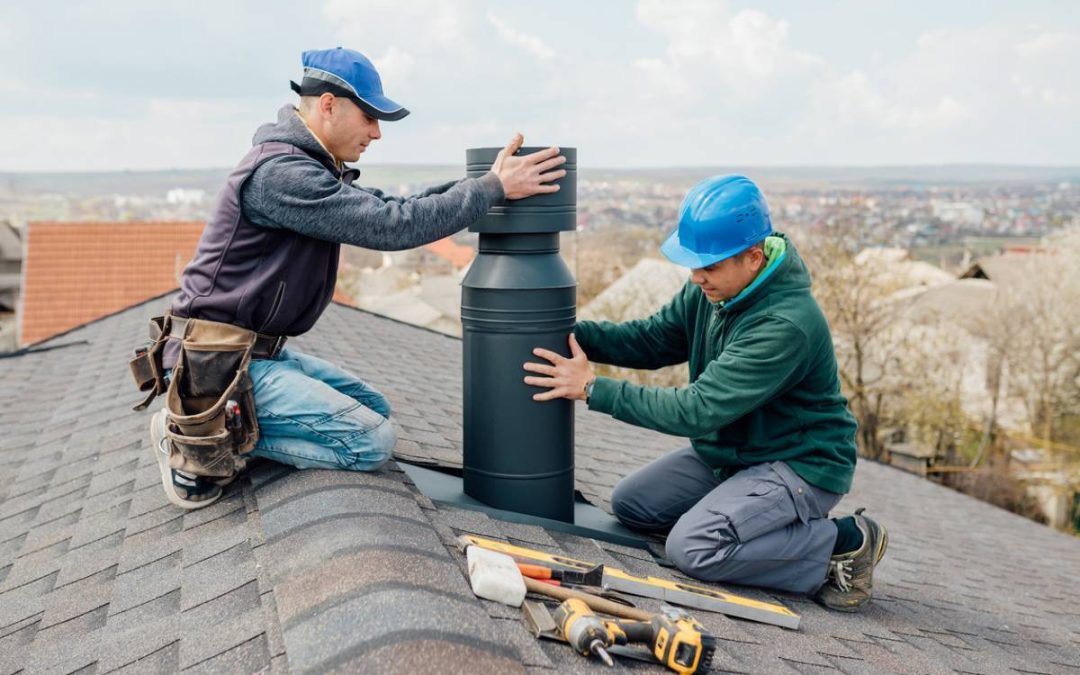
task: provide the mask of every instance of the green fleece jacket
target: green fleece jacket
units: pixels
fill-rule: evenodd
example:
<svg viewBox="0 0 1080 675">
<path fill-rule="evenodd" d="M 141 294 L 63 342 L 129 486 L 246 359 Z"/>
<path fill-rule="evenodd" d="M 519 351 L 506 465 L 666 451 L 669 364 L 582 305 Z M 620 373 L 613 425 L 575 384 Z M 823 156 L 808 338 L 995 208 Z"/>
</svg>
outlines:
<svg viewBox="0 0 1080 675">
<path fill-rule="evenodd" d="M 688 386 L 675 388 L 645 387 L 621 380 L 597 377 L 588 406 L 629 423 L 689 438 L 696 452 L 724 479 L 741 469 L 756 464 L 782 460 L 810 484 L 835 493 L 849 492 L 856 462 L 855 435 L 857 425 L 840 390 L 837 365 L 828 323 L 812 295 L 809 271 L 789 240 L 782 234 L 766 239 L 767 266 L 741 294 L 723 303 L 711 304 L 700 288 L 689 281 L 669 303 L 650 318 L 619 323 L 580 321 L 574 334 L 592 362 L 649 370 L 688 361 L 690 378 Z"/>
</svg>

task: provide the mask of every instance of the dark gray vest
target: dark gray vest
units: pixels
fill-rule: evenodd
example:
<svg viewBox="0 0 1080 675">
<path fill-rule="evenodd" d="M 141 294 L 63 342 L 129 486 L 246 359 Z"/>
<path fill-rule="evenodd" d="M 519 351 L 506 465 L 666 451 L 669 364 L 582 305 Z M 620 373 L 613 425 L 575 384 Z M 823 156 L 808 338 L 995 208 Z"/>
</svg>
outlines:
<svg viewBox="0 0 1080 675">
<path fill-rule="evenodd" d="M 286 229 L 260 227 L 247 220 L 241 210 L 241 191 L 246 181 L 263 162 L 281 155 L 306 154 L 302 149 L 286 143 L 268 142 L 253 147 L 230 174 L 200 239 L 193 259 L 183 271 L 180 293 L 174 299 L 171 307 L 173 315 L 228 323 L 266 334 L 296 336 L 308 331 L 329 304 L 334 293 L 341 244 L 319 240 Z M 351 184 L 359 173 L 348 169 L 343 174 L 320 158 L 312 157 L 346 184 Z M 172 339 L 164 354 L 164 367 L 174 366 L 178 347 Z"/>
</svg>

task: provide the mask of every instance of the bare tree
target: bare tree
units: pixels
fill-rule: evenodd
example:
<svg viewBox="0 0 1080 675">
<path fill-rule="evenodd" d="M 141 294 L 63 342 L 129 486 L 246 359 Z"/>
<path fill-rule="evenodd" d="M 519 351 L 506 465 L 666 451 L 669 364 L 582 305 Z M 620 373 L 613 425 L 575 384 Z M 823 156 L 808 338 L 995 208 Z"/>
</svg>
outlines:
<svg viewBox="0 0 1080 675">
<path fill-rule="evenodd" d="M 1050 240 L 1047 253 L 1034 255 L 1022 262 L 1022 269 L 1008 287 L 999 288 L 999 300 L 1006 315 L 1000 329 L 1010 334 L 1003 351 L 1007 362 L 1009 391 L 1024 402 L 1033 433 L 1050 444 L 1060 439 L 1058 425 L 1062 418 L 1080 414 L 1080 229 L 1071 229 Z"/>
<path fill-rule="evenodd" d="M 897 342 L 888 335 L 895 327 L 896 309 L 889 300 L 899 289 L 899 283 L 875 265 L 858 259 L 857 239 L 851 232 L 833 231 L 824 236 L 806 239 L 801 249 L 813 274 L 815 295 L 830 323 L 836 348 L 840 379 L 859 426 L 857 438 L 860 454 L 875 459 L 880 459 L 885 451 L 879 433 L 891 382 L 887 376 L 900 357 L 896 352 Z"/>
</svg>

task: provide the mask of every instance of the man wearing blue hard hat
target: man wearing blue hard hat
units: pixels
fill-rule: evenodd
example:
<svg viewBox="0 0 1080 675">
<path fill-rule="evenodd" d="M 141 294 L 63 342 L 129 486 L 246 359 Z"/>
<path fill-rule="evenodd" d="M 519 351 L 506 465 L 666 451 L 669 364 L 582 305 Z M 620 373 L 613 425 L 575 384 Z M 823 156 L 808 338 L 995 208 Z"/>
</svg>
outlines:
<svg viewBox="0 0 1080 675">
<path fill-rule="evenodd" d="M 871 600 L 873 570 L 887 548 L 886 530 L 859 510 L 852 516 L 829 520 L 829 512 L 851 488 L 856 458 L 856 423 L 841 392 L 829 325 L 812 295 L 810 275 L 790 239 L 774 231 L 766 201 L 756 184 L 741 175 L 711 177 L 692 187 L 682 204 L 678 227 L 660 248 L 668 260 L 692 270 L 689 281 L 665 307 L 649 318 L 621 323 L 581 321 L 570 339 L 572 358 L 536 349 L 551 364 L 525 363 L 526 383 L 550 389 L 533 397 L 540 401 L 558 397 L 587 400 L 589 408 L 630 423 L 690 439 L 690 447 L 665 455 L 621 480 L 611 496 L 613 512 L 628 527 L 667 534 L 666 553 L 679 569 L 693 577 L 810 594 L 825 607 L 854 612 Z M 588 360 L 631 368 L 653 369 L 685 362 L 689 364 L 689 385 L 677 388 L 648 387 L 592 374 Z"/>
<path fill-rule="evenodd" d="M 151 392 L 138 409 L 145 408 L 155 396 L 167 392 L 168 404 L 151 422 L 151 435 L 166 495 L 173 504 L 193 510 L 215 502 L 249 456 L 263 457 L 301 468 L 374 470 L 386 463 L 396 442 L 386 398 L 359 378 L 325 361 L 283 347 L 288 338 L 309 331 L 333 298 L 341 243 L 382 251 L 408 249 L 439 240 L 467 227 L 504 199 L 518 199 L 559 189 L 551 183 L 565 175 L 557 147 L 517 158 L 523 137 L 517 133 L 484 176 L 450 182 L 409 197 L 393 197 L 355 183 L 360 172 L 350 166 L 381 134 L 381 123 L 403 119 L 410 111 L 386 95 L 373 63 L 357 51 L 339 48 L 302 53 L 303 78 L 291 86 L 301 99 L 278 110 L 277 121 L 257 129 L 251 149 L 229 175 L 168 314 L 151 324 L 152 348 L 139 350 L 131 366 L 141 390 Z"/>
</svg>

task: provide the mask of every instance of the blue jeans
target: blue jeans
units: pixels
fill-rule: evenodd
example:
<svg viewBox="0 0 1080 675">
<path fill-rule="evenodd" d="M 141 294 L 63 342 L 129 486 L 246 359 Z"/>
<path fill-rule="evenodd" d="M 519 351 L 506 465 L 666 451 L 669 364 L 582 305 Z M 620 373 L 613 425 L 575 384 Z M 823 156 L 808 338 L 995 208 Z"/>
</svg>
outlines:
<svg viewBox="0 0 1080 675">
<path fill-rule="evenodd" d="M 284 348 L 275 359 L 251 360 L 249 371 L 253 384 L 260 438 L 252 454 L 299 468 L 317 468 L 368 471 L 378 469 L 390 459 L 396 440 L 396 433 L 389 419 L 390 405 L 382 394 L 353 375 L 327 361 Z"/>
<path fill-rule="evenodd" d="M 298 468 L 315 468 L 371 471 L 379 468 L 390 459 L 397 435 L 389 419 L 390 405 L 382 394 L 355 376 L 322 359 L 284 348 L 275 359 L 251 360 L 248 373 L 252 379 L 260 438 L 250 455 L 269 459 Z M 172 376 L 169 368 L 165 378 Z"/>
</svg>

